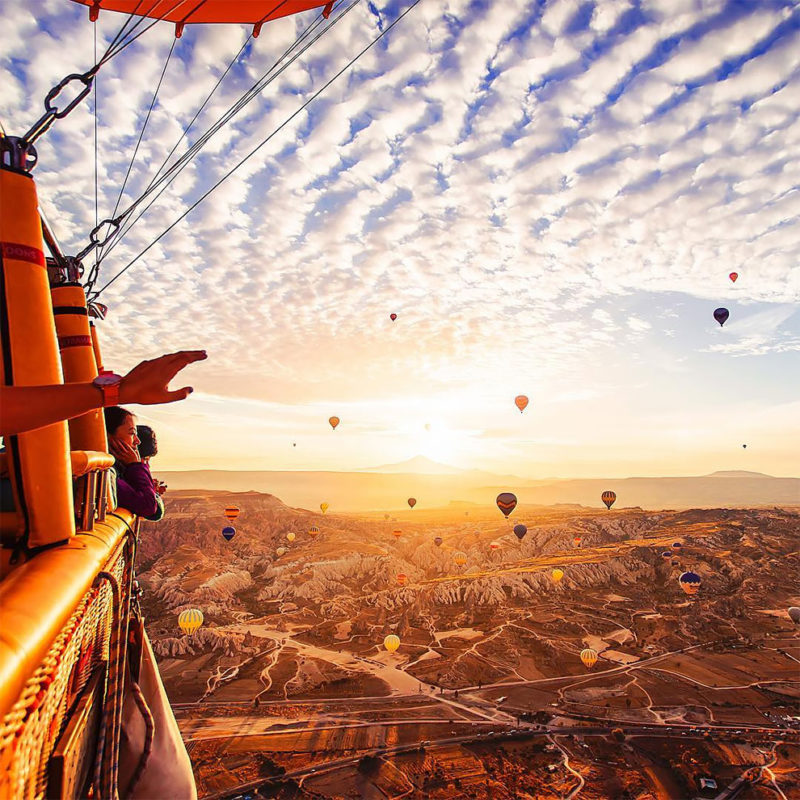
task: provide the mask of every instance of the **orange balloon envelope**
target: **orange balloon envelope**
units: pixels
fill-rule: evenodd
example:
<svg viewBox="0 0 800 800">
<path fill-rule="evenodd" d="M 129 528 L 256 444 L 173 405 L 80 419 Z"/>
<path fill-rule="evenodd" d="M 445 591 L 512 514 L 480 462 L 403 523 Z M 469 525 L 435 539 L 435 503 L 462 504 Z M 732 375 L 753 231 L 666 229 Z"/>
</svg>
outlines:
<svg viewBox="0 0 800 800">
<path fill-rule="evenodd" d="M 467 561 L 467 557 L 465 553 L 459 551 L 454 554 L 454 559 L 455 563 L 459 566 L 464 566 Z"/>
<path fill-rule="evenodd" d="M 316 537 L 319 533 L 319 528 L 316 526 L 311 526 L 308 532 L 312 537 Z"/>
<path fill-rule="evenodd" d="M 228 506 L 224 509 L 224 514 L 229 521 L 234 521 L 239 515 L 240 511 L 238 507 L 232 505 Z"/>
<path fill-rule="evenodd" d="M 402 535 L 402 531 L 400 529 L 396 529 L 393 531 L 393 535 L 397 538 L 398 538 Z"/>
<path fill-rule="evenodd" d="M 738 278 L 738 273 L 732 271 L 729 275 L 730 280 L 735 283 Z"/>
<path fill-rule="evenodd" d="M 590 669 L 594 667 L 598 660 L 598 654 L 596 650 L 589 648 L 587 648 L 581 651 L 580 656 L 581 660 L 586 667 Z"/>
<path fill-rule="evenodd" d="M 258 35 L 261 25 L 266 22 L 312 9 L 325 7 L 326 17 L 330 12 L 334 2 L 320 2 L 320 0 L 283 0 L 279 3 L 274 0 L 205 0 L 187 3 L 173 0 L 75 0 L 84 5 L 90 6 L 90 19 L 96 20 L 99 10 L 108 10 L 174 22 L 178 24 L 176 35 L 180 35 L 184 23 L 247 23 L 255 25 L 254 36 Z"/>
<path fill-rule="evenodd" d="M 336 429 L 340 422 L 339 418 L 335 416 L 333 416 L 329 418 L 329 423 L 334 430 Z"/>
<path fill-rule="evenodd" d="M 407 575 L 403 573 L 399 573 L 397 576 L 397 581 L 399 585 L 403 586 L 406 584 L 407 580 Z"/>
<path fill-rule="evenodd" d="M 412 508 L 416 505 L 417 501 L 415 498 L 411 497 L 412 498 L 408 498 L 408 505 Z"/>
<path fill-rule="evenodd" d="M 518 395 L 515 399 L 515 404 L 520 411 L 522 413 L 529 403 L 528 397 L 524 395 Z"/>
<path fill-rule="evenodd" d="M 399 648 L 400 644 L 400 640 L 398 636 L 393 634 L 385 636 L 384 643 L 384 648 L 391 653 L 395 652 Z"/>
</svg>

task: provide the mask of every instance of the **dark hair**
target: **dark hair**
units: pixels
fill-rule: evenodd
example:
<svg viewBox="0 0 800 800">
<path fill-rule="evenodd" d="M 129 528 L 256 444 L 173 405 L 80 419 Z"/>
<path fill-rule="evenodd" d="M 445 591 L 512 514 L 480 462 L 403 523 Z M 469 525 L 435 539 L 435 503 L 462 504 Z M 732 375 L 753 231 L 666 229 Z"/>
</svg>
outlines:
<svg viewBox="0 0 800 800">
<path fill-rule="evenodd" d="M 104 407 L 104 413 L 106 429 L 108 435 L 114 435 L 115 431 L 120 427 L 128 417 L 135 416 L 128 410 L 118 406 Z"/>
<path fill-rule="evenodd" d="M 137 425 L 137 435 L 140 441 L 138 449 L 139 453 L 142 458 L 152 457 L 158 455 L 158 444 L 154 430 L 150 426 L 144 425 Z"/>
</svg>

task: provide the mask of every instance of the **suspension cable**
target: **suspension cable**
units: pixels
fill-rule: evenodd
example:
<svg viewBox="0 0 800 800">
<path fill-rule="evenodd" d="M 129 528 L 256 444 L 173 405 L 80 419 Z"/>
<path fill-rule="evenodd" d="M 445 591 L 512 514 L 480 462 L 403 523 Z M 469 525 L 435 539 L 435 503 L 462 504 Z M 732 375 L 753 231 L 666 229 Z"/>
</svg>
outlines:
<svg viewBox="0 0 800 800">
<path fill-rule="evenodd" d="M 281 64 L 297 45 L 320 25 L 323 15 L 318 16 L 250 88 L 216 120 L 204 134 L 162 174 L 158 174 L 164 167 L 165 161 L 141 196 L 134 201 L 131 206 L 118 216 L 108 221 L 114 228 L 98 261 L 103 260 L 142 217 L 212 137 L 261 92 L 278 77 L 348 13 L 361 0 L 354 1 L 325 28 L 302 46 L 292 57 L 281 66 Z M 156 193 L 140 213 L 126 225 L 120 226 L 144 200 Z"/>
<path fill-rule="evenodd" d="M 414 0 L 408 8 L 404 11 L 384 29 L 343 67 L 264 139 L 257 145 L 192 204 L 161 233 L 120 270 L 96 292 L 92 296 L 93 301 L 129 269 L 225 181 L 263 147 L 288 124 L 322 94 L 380 40 L 385 36 L 419 4 L 422 0 Z"/>
</svg>

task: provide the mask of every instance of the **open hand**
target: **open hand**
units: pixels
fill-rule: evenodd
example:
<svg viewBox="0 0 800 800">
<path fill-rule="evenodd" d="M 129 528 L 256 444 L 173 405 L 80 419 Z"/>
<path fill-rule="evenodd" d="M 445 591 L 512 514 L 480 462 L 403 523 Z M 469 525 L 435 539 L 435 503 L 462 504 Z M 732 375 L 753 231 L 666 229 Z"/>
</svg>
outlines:
<svg viewBox="0 0 800 800">
<path fill-rule="evenodd" d="M 195 351 L 182 351 L 142 362 L 131 370 L 120 382 L 120 404 L 132 403 L 146 405 L 172 402 L 184 399 L 193 391 L 192 386 L 170 391 L 168 385 L 178 372 L 188 365 L 207 358 L 206 352 L 202 350 Z"/>
</svg>

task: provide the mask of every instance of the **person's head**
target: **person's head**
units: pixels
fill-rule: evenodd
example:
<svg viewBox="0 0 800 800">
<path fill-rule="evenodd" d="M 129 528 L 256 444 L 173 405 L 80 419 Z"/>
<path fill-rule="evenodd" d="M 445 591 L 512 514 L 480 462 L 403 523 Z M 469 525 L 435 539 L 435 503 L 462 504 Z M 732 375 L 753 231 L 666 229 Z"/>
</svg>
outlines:
<svg viewBox="0 0 800 800">
<path fill-rule="evenodd" d="M 136 426 L 137 435 L 140 441 L 139 449 L 139 453 L 142 458 L 150 458 L 156 456 L 158 452 L 158 444 L 155 432 L 150 426 L 140 424 Z"/>
<path fill-rule="evenodd" d="M 114 437 L 121 440 L 135 448 L 139 445 L 140 440 L 137 434 L 136 423 L 136 418 L 130 411 L 118 406 L 112 406 L 104 409 L 105 421 L 107 433 L 109 437 Z"/>
</svg>

